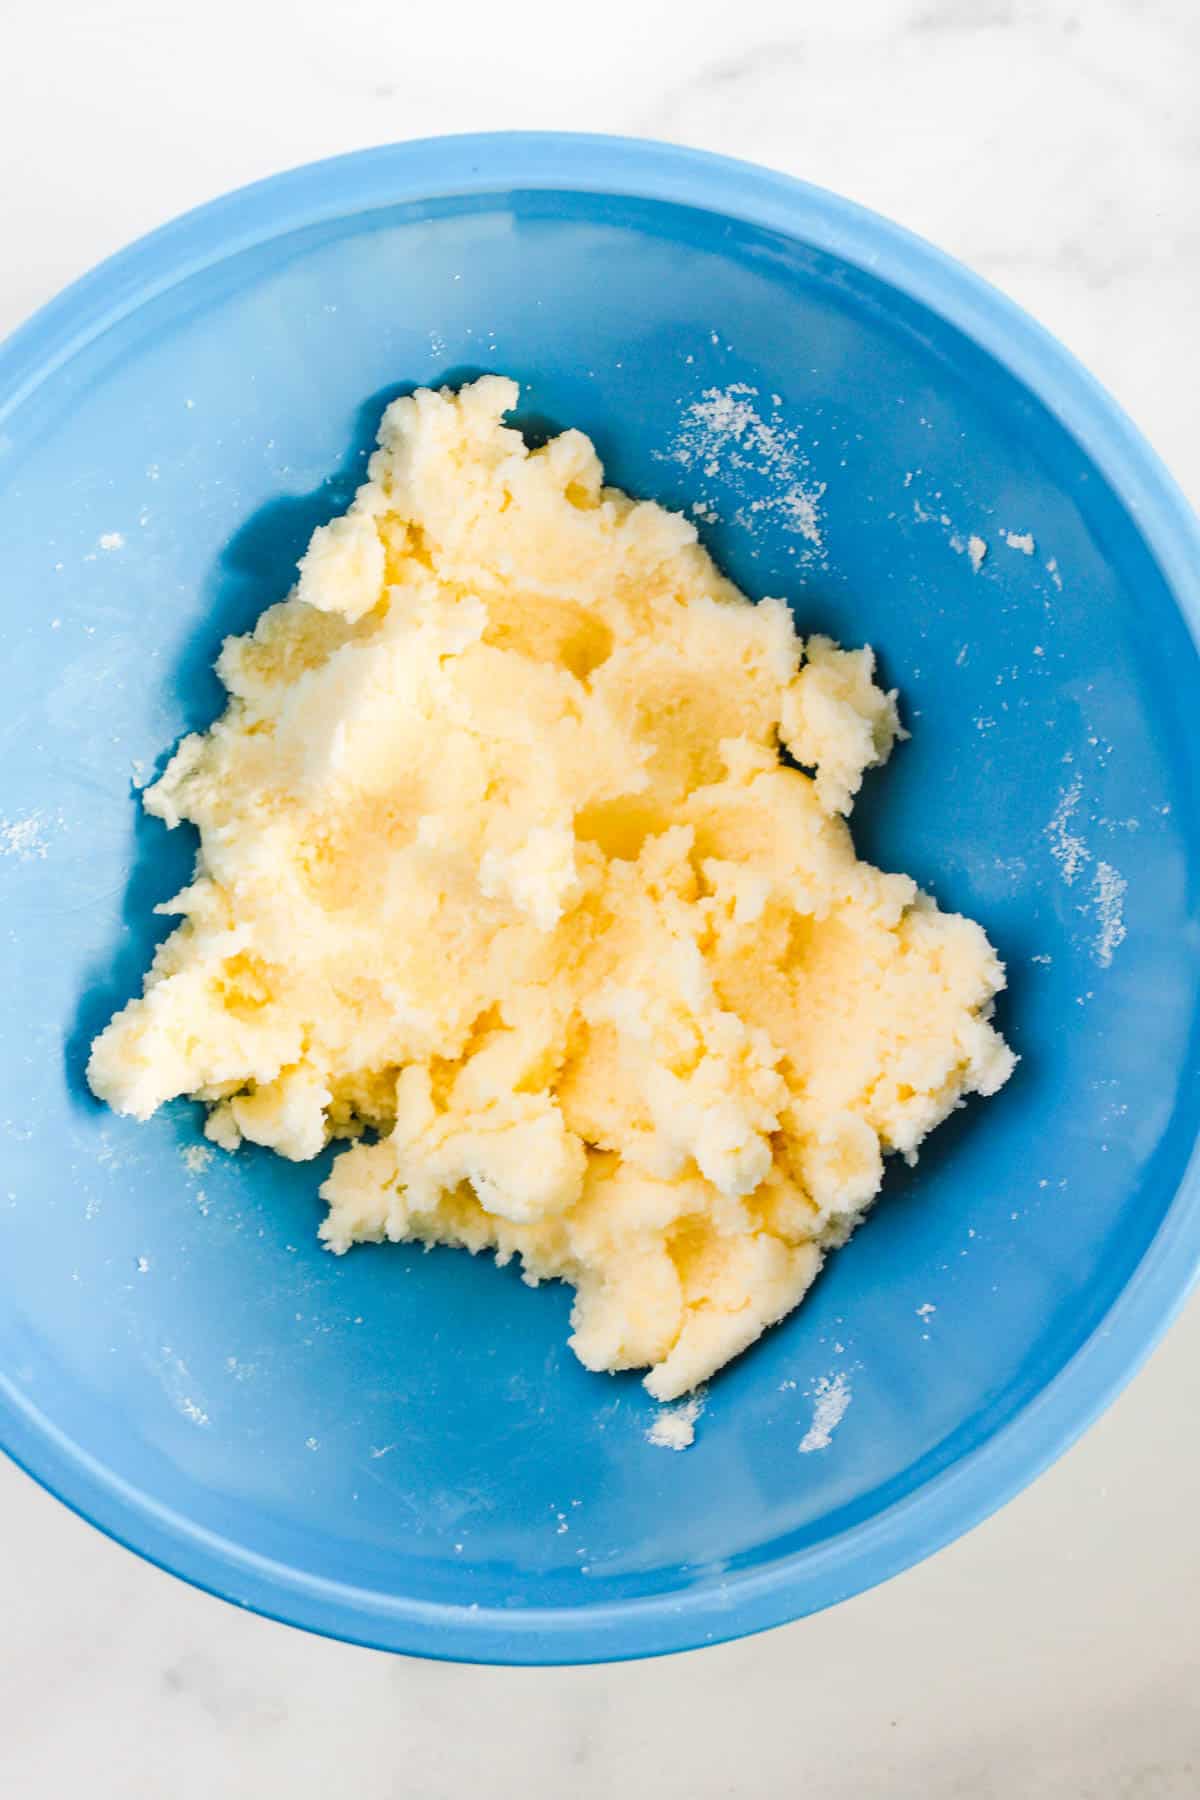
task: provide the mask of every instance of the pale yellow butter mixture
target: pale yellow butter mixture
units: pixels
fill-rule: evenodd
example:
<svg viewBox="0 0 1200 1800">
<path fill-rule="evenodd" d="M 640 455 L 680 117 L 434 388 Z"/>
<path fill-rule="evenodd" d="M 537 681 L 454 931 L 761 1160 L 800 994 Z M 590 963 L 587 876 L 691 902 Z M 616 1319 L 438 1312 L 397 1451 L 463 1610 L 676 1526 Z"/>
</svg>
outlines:
<svg viewBox="0 0 1200 1800">
<path fill-rule="evenodd" d="M 517 385 L 488 377 L 458 392 L 423 390 L 388 407 L 365 483 L 346 516 L 315 532 L 294 591 L 219 655 L 230 705 L 208 733 L 186 738 L 144 804 L 169 825 L 191 820 L 202 837 L 194 881 L 169 904 L 183 922 L 157 953 L 143 991 L 95 1041 L 88 1074 L 97 1095 L 140 1119 L 181 1093 L 209 1103 L 208 1136 L 232 1150 L 244 1137 L 303 1161 L 333 1138 L 347 1141 L 323 1187 L 327 1245 L 414 1239 L 520 1256 L 527 1279 L 562 1278 L 576 1287 L 572 1347 L 590 1369 L 648 1368 L 646 1387 L 661 1400 L 687 1392 L 789 1312 L 877 1194 L 887 1152 L 907 1157 L 966 1094 L 995 1092 L 1015 1060 L 988 1020 L 1004 972 L 979 925 L 941 910 L 908 879 L 858 861 L 845 820 L 865 769 L 885 761 L 899 732 L 894 696 L 874 685 L 872 653 L 799 638 L 782 600 L 749 603 L 716 569 L 688 520 L 606 486 L 590 440 L 571 430 L 534 452 L 503 422 Z"/>
</svg>

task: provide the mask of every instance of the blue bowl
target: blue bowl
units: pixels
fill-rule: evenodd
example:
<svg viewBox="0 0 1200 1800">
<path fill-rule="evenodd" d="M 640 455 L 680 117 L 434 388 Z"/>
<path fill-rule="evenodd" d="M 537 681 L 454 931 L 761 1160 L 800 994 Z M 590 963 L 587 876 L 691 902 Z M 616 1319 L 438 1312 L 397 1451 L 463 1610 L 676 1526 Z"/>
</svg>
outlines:
<svg viewBox="0 0 1200 1800">
<path fill-rule="evenodd" d="M 49 306 L 0 350 L 0 566 L 11 683 L 0 766 L 0 925 L 7 950 L 0 1244 L 0 1442 L 40 1481 L 111 1535 L 201 1586 L 289 1622 L 388 1649 L 476 1660 L 558 1663 L 651 1654 L 753 1632 L 839 1600 L 921 1558 L 996 1507 L 1068 1444 L 1135 1368 L 1185 1296 L 1200 1250 L 1200 1185 L 1189 1168 L 1200 1109 L 1200 819 L 1200 535 L 1183 501 L 1138 435 L 1080 367 L 1008 302 L 935 251 L 837 198 L 754 168 L 655 144 L 557 135 L 451 139 L 372 150 L 284 175 L 192 213 L 109 262 Z M 150 911 L 187 878 L 195 841 L 142 816 L 135 787 L 183 731 L 208 725 L 223 699 L 211 666 L 220 641 L 286 592 L 311 529 L 348 502 L 384 403 L 406 385 L 459 381 L 486 368 L 521 379 L 528 431 L 582 426 L 620 486 L 702 514 L 705 541 L 748 593 L 789 595 L 804 627 L 877 646 L 913 733 L 855 813 L 860 851 L 983 921 L 1010 967 L 1001 1024 L 1024 1060 L 1006 1091 L 949 1122 L 913 1171 L 893 1170 L 876 1213 L 790 1319 L 717 1379 L 686 1455 L 647 1443 L 654 1408 L 634 1378 L 588 1375 L 565 1348 L 569 1295 L 458 1253 L 392 1247 L 329 1258 L 315 1239 L 323 1165 L 293 1166 L 253 1149 L 197 1167 L 198 1109 L 180 1102 L 142 1127 L 100 1109 L 82 1081 L 88 1041 L 137 985 L 166 922 Z M 775 438 L 703 455 L 694 406 L 743 383 Z M 789 529 L 787 486 L 823 483 L 821 548 Z M 849 1405 L 825 1447 L 799 1452 L 829 1384 Z"/>
</svg>

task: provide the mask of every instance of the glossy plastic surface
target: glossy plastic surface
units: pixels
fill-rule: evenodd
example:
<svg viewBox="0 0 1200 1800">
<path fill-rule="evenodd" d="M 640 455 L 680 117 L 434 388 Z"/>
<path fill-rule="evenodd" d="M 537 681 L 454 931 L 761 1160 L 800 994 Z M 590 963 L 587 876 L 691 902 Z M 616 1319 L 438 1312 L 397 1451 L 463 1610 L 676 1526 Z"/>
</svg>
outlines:
<svg viewBox="0 0 1200 1800">
<path fill-rule="evenodd" d="M 401 145 L 298 171 L 190 214 L 78 283 L 0 350 L 0 589 L 9 683 L 0 766 L 0 933 L 7 968 L 0 1040 L 0 1439 L 28 1469 L 97 1524 L 183 1576 L 285 1620 L 384 1647 L 474 1659 L 568 1661 L 651 1653 L 745 1633 L 827 1604 L 926 1554 L 995 1506 L 1063 1447 L 1130 1372 L 1187 1290 L 1200 1248 L 1197 1184 L 1184 1176 L 1197 1130 L 1198 542 L 1194 520 L 1144 444 L 1080 368 L 1008 303 L 925 245 L 830 196 L 758 170 L 661 146 L 571 137 L 504 137 Z M 310 530 L 348 502 L 384 401 L 407 385 L 461 379 L 486 368 L 518 376 L 529 430 L 582 426 L 623 487 L 702 514 L 705 540 L 750 594 L 786 593 L 805 627 L 876 645 L 912 732 L 855 814 L 860 849 L 982 920 L 1011 966 L 1001 1022 L 1024 1061 L 1005 1093 L 948 1123 L 914 1171 L 893 1170 L 876 1213 L 792 1318 L 717 1380 L 686 1455 L 647 1444 L 653 1409 L 635 1379 L 587 1375 L 565 1347 L 569 1296 L 458 1253 L 374 1248 L 334 1260 L 316 1243 L 318 1167 L 250 1151 L 193 1168 L 199 1113 L 183 1102 L 141 1127 L 102 1111 L 81 1080 L 89 1038 L 136 989 L 195 843 L 140 816 L 135 788 L 184 730 L 206 726 L 222 701 L 211 665 L 221 640 L 286 592 Z M 765 428 L 698 454 L 696 404 L 712 389 L 748 402 Z M 818 1384 L 841 1375 L 852 1398 L 827 1448 L 800 1455 Z M 822 484 L 820 550 L 790 528 L 796 484 Z"/>
</svg>

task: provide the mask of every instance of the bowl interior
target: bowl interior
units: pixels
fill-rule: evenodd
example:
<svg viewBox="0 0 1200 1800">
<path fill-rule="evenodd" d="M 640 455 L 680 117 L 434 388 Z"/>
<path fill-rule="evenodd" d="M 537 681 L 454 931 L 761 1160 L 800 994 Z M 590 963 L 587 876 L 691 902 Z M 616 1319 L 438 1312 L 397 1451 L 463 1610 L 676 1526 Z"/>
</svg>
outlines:
<svg viewBox="0 0 1200 1800">
<path fill-rule="evenodd" d="M 89 1483 L 108 1524 L 177 1567 L 202 1545 L 224 1590 L 357 1636 L 436 1651 L 441 1606 L 504 1613 L 529 1654 L 554 1654 L 555 1614 L 595 1614 L 608 1655 L 632 1646 L 619 1602 L 736 1594 L 739 1577 L 827 1553 L 991 1439 L 1065 1369 L 1134 1274 L 1180 1182 L 1197 1124 L 1197 656 L 1169 589 L 1128 511 L 1052 413 L 984 352 L 918 303 L 830 252 L 685 206 L 599 194 L 517 192 L 353 211 L 194 267 L 31 376 L 0 437 L 0 590 L 11 674 L 0 764 L 0 935 L 8 950 L 0 1200 L 0 1361 L 10 1442 L 72 1499 Z M 385 401 L 411 384 L 457 381 L 488 368 L 520 378 L 527 431 L 581 426 L 621 486 L 692 512 L 717 559 L 751 595 L 786 594 L 803 628 L 875 645 L 912 733 L 854 815 L 859 850 L 982 920 L 1010 967 L 1001 1024 L 1023 1060 L 1007 1091 L 947 1123 L 913 1171 L 893 1169 L 876 1212 L 795 1315 L 715 1382 L 687 1455 L 648 1444 L 653 1408 L 634 1378 L 588 1375 L 565 1347 L 570 1296 L 458 1253 L 369 1248 L 336 1260 L 317 1247 L 321 1164 L 296 1167 L 253 1149 L 197 1167 L 198 1110 L 181 1102 L 142 1127 L 100 1109 L 81 1079 L 90 1037 L 136 989 L 164 922 L 150 911 L 188 878 L 195 837 L 141 817 L 135 788 L 185 730 L 206 727 L 222 703 L 211 665 L 221 640 L 286 592 L 311 529 L 348 503 Z M 822 1383 L 838 1379 L 851 1401 L 826 1448 L 800 1453 Z M 727 1626 L 659 1621 L 635 1646 L 650 1649 L 739 1628 L 733 1597 Z M 804 534 L 797 495 L 819 493 L 820 544 Z"/>
</svg>

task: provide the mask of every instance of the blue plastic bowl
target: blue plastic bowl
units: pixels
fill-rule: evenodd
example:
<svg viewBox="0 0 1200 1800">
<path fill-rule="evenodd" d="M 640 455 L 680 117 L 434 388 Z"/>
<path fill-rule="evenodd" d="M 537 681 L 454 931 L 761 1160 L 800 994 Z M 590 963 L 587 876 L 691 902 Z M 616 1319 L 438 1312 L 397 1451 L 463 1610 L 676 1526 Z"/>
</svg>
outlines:
<svg viewBox="0 0 1200 1800">
<path fill-rule="evenodd" d="M 669 1651 L 760 1629 L 839 1600 L 923 1557 L 993 1509 L 1065 1447 L 1128 1377 L 1185 1296 L 1200 1249 L 1200 1187 L 1189 1169 L 1200 1107 L 1198 868 L 1200 537 L 1185 504 L 1136 432 L 1082 370 L 1017 309 L 936 251 L 839 199 L 768 172 L 660 145 L 556 135 L 449 139 L 373 150 L 278 177 L 190 214 L 112 260 L 50 305 L 0 351 L 0 568 L 10 676 L 0 769 L 0 924 L 7 949 L 0 1244 L 0 1441 L 41 1482 L 113 1536 L 195 1583 L 280 1619 L 383 1648 L 478 1660 L 561 1663 Z M 678 1456 L 646 1442 L 654 1410 L 635 1378 L 588 1375 L 565 1348 L 570 1295 L 457 1253 L 371 1248 L 337 1261 L 317 1247 L 319 1167 L 247 1151 L 196 1170 L 197 1110 L 182 1102 L 142 1127 L 100 1109 L 82 1081 L 89 1039 L 137 987 L 163 922 L 150 909 L 186 879 L 194 841 L 141 816 L 132 778 L 222 704 L 211 664 L 221 640 L 286 592 L 311 528 L 347 504 L 384 402 L 405 385 L 459 380 L 486 367 L 521 378 L 530 431 L 575 424 L 593 435 L 615 482 L 678 508 L 705 507 L 705 541 L 746 591 L 789 595 L 803 625 L 877 647 L 913 732 L 855 814 L 860 849 L 983 921 L 1011 969 L 1001 1023 L 1024 1059 L 1007 1091 L 945 1126 L 915 1171 L 894 1170 L 877 1211 L 796 1314 L 715 1381 L 692 1450 Z M 739 383 L 780 433 L 788 455 L 679 461 L 681 422 L 705 391 Z M 788 531 L 778 481 L 824 481 L 822 552 Z M 840 1375 L 852 1401 L 826 1448 L 799 1454 L 821 1383 Z"/>
</svg>

